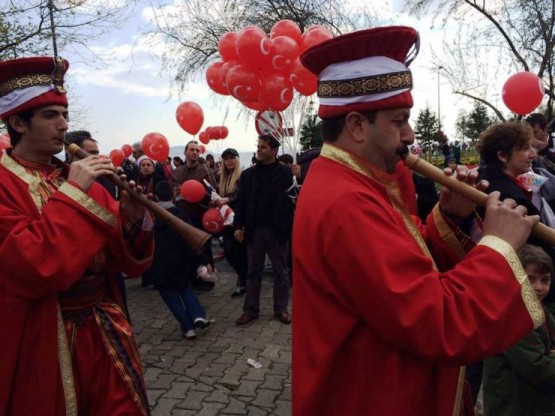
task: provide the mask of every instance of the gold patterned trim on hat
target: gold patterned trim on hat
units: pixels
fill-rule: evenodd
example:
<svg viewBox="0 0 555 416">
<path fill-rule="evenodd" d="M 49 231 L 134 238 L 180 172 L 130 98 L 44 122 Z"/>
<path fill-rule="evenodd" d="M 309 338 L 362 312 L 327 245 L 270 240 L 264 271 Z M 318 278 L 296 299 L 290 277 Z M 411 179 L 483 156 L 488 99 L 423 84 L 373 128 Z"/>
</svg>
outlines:
<svg viewBox="0 0 555 416">
<path fill-rule="evenodd" d="M 58 93 L 62 94 L 66 92 L 63 86 L 64 79 L 64 75 L 66 71 L 66 64 L 63 58 L 57 56 L 54 61 L 54 69 L 52 73 L 52 81 L 55 86 Z"/>
<path fill-rule="evenodd" d="M 528 279 L 525 271 L 516 253 L 510 244 L 499 238 L 491 235 L 486 235 L 480 240 L 479 245 L 484 245 L 496 251 L 503 256 L 511 268 L 517 281 L 521 284 L 521 294 L 523 301 L 534 324 L 534 328 L 539 327 L 544 321 L 544 313 L 541 304 L 537 298 Z"/>
<path fill-rule="evenodd" d="M 32 74 L 10 79 L 0 84 L 0 98 L 14 91 L 25 88 L 36 86 L 48 86 L 52 85 L 53 81 L 52 77 L 48 75 L 44 74 Z"/>
<path fill-rule="evenodd" d="M 118 218 L 106 209 L 98 204 L 95 200 L 79 189 L 67 182 L 65 182 L 60 186 L 59 191 L 63 193 L 98 218 L 110 225 L 116 226 Z"/>
<path fill-rule="evenodd" d="M 394 91 L 408 88 L 412 89 L 412 76 L 410 71 L 400 71 L 402 72 L 392 73 L 385 75 L 377 75 L 347 80 L 337 80 L 319 81 L 317 95 L 320 97 L 332 98 L 333 97 L 349 97 Z"/>
</svg>

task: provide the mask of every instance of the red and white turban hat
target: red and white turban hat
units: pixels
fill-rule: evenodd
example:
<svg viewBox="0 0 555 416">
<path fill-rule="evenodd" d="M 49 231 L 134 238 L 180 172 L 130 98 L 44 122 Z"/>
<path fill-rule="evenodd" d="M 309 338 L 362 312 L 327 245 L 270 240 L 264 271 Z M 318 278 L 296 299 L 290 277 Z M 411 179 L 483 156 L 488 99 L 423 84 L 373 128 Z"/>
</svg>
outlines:
<svg viewBox="0 0 555 416">
<path fill-rule="evenodd" d="M 391 26 L 363 30 L 339 36 L 312 47 L 302 54 L 301 61 L 304 66 L 318 77 L 318 95 L 320 103 L 318 114 L 320 118 L 325 119 L 343 116 L 352 111 L 364 112 L 404 107 L 409 108 L 413 106 L 412 91 L 412 75 L 408 67 L 419 51 L 419 34 L 413 28 L 401 26 Z"/>
<path fill-rule="evenodd" d="M 10 116 L 30 109 L 47 105 L 68 105 L 66 93 L 63 87 L 64 76 L 69 66 L 68 61 L 62 58 L 42 57 L 31 57 L 4 61 L 0 61 L 0 118 L 5 120 Z"/>
</svg>

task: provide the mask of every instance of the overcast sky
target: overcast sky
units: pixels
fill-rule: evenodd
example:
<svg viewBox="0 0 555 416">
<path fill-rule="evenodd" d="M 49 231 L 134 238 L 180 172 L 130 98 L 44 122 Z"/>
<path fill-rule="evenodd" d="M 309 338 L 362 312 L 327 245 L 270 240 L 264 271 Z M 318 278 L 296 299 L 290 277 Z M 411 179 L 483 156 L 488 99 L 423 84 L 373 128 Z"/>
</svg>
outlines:
<svg viewBox="0 0 555 416">
<path fill-rule="evenodd" d="M 101 39 L 91 39 L 91 49 L 109 57 L 106 68 L 99 69 L 73 56 L 66 56 L 70 61 L 70 72 L 68 76 L 68 83 L 76 110 L 80 113 L 85 109 L 86 118 L 78 117 L 70 123 L 70 129 L 88 129 L 99 142 L 101 152 L 106 153 L 125 144 L 140 140 L 148 132 L 159 132 L 166 136 L 171 145 L 182 145 L 194 138 L 179 127 L 175 119 L 175 109 L 181 101 L 195 101 L 204 109 L 205 120 L 203 127 L 224 124 L 224 114 L 221 107 L 228 99 L 232 109 L 225 120 L 229 130 L 228 139 L 209 144 L 207 152 L 218 154 L 225 148 L 234 147 L 241 151 L 251 151 L 255 150 L 256 134 L 254 127 L 254 110 L 249 120 L 236 120 L 233 109 L 237 102 L 233 98 L 215 99 L 215 94 L 207 86 L 204 75 L 199 76 L 199 83 L 189 85 L 186 96 L 180 97 L 170 90 L 171 74 L 161 72 L 161 61 L 158 54 L 138 39 L 140 28 L 148 25 L 148 0 L 135 6 L 134 18 L 129 21 L 124 29 L 113 33 Z M 413 124 L 419 111 L 428 104 L 437 113 L 438 99 L 438 71 L 431 69 L 431 49 L 439 50 L 443 37 L 441 29 L 431 30 L 429 19 L 416 19 L 399 13 L 396 3 L 384 2 L 384 18 L 389 18 L 396 24 L 413 26 L 421 33 L 421 52 L 411 67 L 413 71 L 415 105 L 412 118 Z M 469 108 L 470 104 L 454 95 L 446 81 L 440 78 L 442 124 L 449 137 L 454 138 L 455 132 L 454 123 L 460 107 Z"/>
</svg>

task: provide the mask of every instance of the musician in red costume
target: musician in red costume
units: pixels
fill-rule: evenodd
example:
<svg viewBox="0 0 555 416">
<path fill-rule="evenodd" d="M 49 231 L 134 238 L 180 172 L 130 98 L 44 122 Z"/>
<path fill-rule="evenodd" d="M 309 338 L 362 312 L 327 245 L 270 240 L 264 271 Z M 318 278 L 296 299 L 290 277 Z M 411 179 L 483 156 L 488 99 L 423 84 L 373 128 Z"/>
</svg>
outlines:
<svg viewBox="0 0 555 416">
<path fill-rule="evenodd" d="M 515 252 L 525 241 L 537 217 L 525 217 L 526 209 L 511 200 L 500 202 L 496 193 L 489 196 L 482 238 L 475 243 L 471 237 L 476 224 L 472 215 L 475 205 L 445 188 L 425 227 L 417 217 L 409 214 L 398 183 L 393 174 L 405 148 L 414 142 L 414 134 L 408 120 L 413 102 L 411 94 L 412 78 L 408 65 L 418 51 L 418 33 L 409 27 L 382 27 L 346 34 L 312 47 L 301 56 L 302 64 L 318 76 L 319 115 L 323 120 L 324 145 L 320 157 L 312 163 L 297 206 L 293 233 L 294 281 L 293 309 L 296 317 L 293 326 L 292 400 L 294 416 L 356 415 L 421 416 L 473 415 L 472 406 L 463 404 L 464 365 L 504 350 L 543 322 L 544 316 Z M 458 179 L 473 185 L 477 178 L 460 167 Z"/>
<path fill-rule="evenodd" d="M 0 357 L 0 415 L 28 415 L 54 416 L 63 415 L 148 415 L 149 410 L 136 343 L 130 326 L 123 312 L 114 277 L 115 272 L 122 271 L 131 276 L 140 274 L 150 265 L 153 248 L 151 214 L 125 194 L 119 205 L 94 179 L 115 171 L 110 160 L 91 156 L 67 166 L 53 156 L 63 150 L 63 139 L 67 130 L 68 104 L 62 81 L 69 63 L 61 58 L 24 58 L 0 63 L 0 116 L 7 126 L 13 148 L 0 153 Z"/>
</svg>

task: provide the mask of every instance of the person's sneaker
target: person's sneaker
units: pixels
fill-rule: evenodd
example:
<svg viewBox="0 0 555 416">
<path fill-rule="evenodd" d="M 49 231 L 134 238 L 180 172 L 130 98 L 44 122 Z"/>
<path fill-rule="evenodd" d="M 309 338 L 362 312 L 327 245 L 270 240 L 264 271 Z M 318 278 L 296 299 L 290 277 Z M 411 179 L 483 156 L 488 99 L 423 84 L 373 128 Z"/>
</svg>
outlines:
<svg viewBox="0 0 555 416">
<path fill-rule="evenodd" d="M 246 288 L 244 287 L 237 287 L 235 291 L 231 294 L 231 298 L 237 298 L 242 296 L 245 295 L 246 291 Z"/>
<path fill-rule="evenodd" d="M 196 334 L 194 330 L 190 329 L 192 330 L 189 330 L 183 334 L 184 337 L 189 340 L 192 340 L 196 338 Z"/>
<path fill-rule="evenodd" d="M 258 319 L 258 316 L 252 316 L 245 312 L 237 319 L 236 324 L 237 325 L 243 325 L 247 324 L 252 321 Z"/>
<path fill-rule="evenodd" d="M 214 321 L 213 320 L 201 317 L 194 319 L 194 324 L 195 328 L 200 329 L 206 329 L 210 327 L 214 324 Z"/>
</svg>

